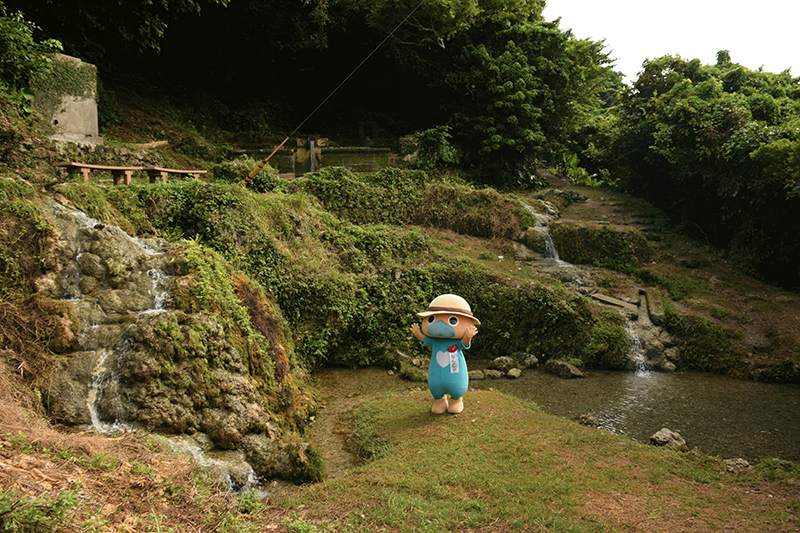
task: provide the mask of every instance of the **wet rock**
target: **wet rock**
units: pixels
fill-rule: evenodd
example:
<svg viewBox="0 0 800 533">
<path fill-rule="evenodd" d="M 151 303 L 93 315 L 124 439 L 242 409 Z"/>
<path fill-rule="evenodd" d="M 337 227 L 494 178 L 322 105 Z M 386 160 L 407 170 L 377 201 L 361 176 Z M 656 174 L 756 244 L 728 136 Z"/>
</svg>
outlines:
<svg viewBox="0 0 800 533">
<path fill-rule="evenodd" d="M 210 477 L 216 481 L 227 490 L 233 492 L 238 492 L 243 488 L 253 485 L 256 480 L 252 466 L 245 460 L 245 454 L 240 450 L 235 451 L 217 452 L 208 453 L 209 471 Z"/>
<path fill-rule="evenodd" d="M 737 458 L 733 459 L 727 459 L 723 461 L 725 466 L 725 470 L 730 473 L 739 473 L 746 472 L 750 470 L 750 466 L 749 462 L 742 458 Z"/>
<path fill-rule="evenodd" d="M 543 252 L 536 252 L 521 242 L 513 242 L 514 250 L 514 256 L 517 261 L 541 261 L 544 257 Z M 520 239 L 524 242 L 526 238 L 524 232 Z"/>
<path fill-rule="evenodd" d="M 556 375 L 561 378 L 565 379 L 580 378 L 586 377 L 586 375 L 573 365 L 564 361 L 550 360 L 544 365 L 544 370 L 549 373 Z"/>
<path fill-rule="evenodd" d="M 591 427 L 599 427 L 599 422 L 595 415 L 590 413 L 586 413 L 577 416 L 574 420 L 578 422 L 583 425 Z"/>
<path fill-rule="evenodd" d="M 550 238 L 549 232 L 546 226 L 540 226 L 532 226 L 527 228 L 524 235 L 523 245 L 531 252 L 531 260 L 543 258 L 547 252 L 547 244 Z"/>
<path fill-rule="evenodd" d="M 650 436 L 650 441 L 656 445 L 679 451 L 688 451 L 688 447 L 682 436 L 678 433 L 666 428 L 662 428 L 662 429 Z"/>
<path fill-rule="evenodd" d="M 242 448 L 245 454 L 247 461 L 253 468 L 257 475 L 263 477 L 275 477 L 278 473 L 280 449 L 278 444 L 275 440 L 264 434 L 250 434 L 245 436 L 242 442 Z"/>
<path fill-rule="evenodd" d="M 517 362 L 517 367 L 524 370 L 525 369 L 534 367 L 539 364 L 538 358 L 532 354 L 525 352 L 518 352 L 513 355 L 513 357 Z"/>
<path fill-rule="evenodd" d="M 518 368 L 518 362 L 514 358 L 507 356 L 496 357 L 489 365 L 489 368 L 493 370 L 498 370 L 502 372 L 507 373 L 510 369 L 514 368 Z"/>
</svg>

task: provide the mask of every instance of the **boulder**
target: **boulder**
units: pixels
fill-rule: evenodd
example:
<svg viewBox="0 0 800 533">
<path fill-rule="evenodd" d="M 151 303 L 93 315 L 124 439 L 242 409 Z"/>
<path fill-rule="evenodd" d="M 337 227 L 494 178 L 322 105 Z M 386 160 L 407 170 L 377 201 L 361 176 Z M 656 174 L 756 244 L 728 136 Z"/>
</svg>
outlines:
<svg viewBox="0 0 800 533">
<path fill-rule="evenodd" d="M 567 362 L 555 360 L 550 360 L 545 365 L 544 370 L 549 373 L 556 375 L 561 378 L 565 379 L 580 378 L 586 377 L 587 376 L 575 366 Z"/>
<path fill-rule="evenodd" d="M 650 437 L 650 441 L 656 445 L 679 451 L 689 451 L 686 442 L 680 434 L 667 428 L 663 428 L 651 436 Z"/>
<path fill-rule="evenodd" d="M 472 380 L 482 380 L 486 377 L 483 370 L 473 370 L 468 372 L 469 379 Z"/>
<path fill-rule="evenodd" d="M 583 425 L 591 427 L 599 427 L 599 421 L 596 416 L 590 413 L 586 413 L 575 417 L 574 420 Z"/>
<path fill-rule="evenodd" d="M 507 372 L 506 377 L 510 379 L 516 379 L 520 378 L 522 374 L 522 370 L 518 368 L 512 368 Z"/>
<path fill-rule="evenodd" d="M 537 366 L 539 362 L 537 357 L 532 354 L 525 352 L 517 352 L 512 356 L 516 359 L 518 368 L 523 369 L 529 368 Z"/>
<path fill-rule="evenodd" d="M 518 368 L 518 364 L 516 360 L 511 357 L 507 356 L 496 357 L 489 365 L 489 368 L 493 370 L 498 370 L 502 372 L 507 373 L 510 369 L 514 368 Z"/>
</svg>

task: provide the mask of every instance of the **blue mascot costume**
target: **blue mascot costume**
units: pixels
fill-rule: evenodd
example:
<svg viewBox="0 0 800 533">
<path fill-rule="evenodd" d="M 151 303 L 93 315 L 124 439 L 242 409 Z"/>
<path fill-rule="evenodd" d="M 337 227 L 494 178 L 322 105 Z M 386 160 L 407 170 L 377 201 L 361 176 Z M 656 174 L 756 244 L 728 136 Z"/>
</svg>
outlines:
<svg viewBox="0 0 800 533">
<path fill-rule="evenodd" d="M 428 384 L 434 400 L 431 412 L 439 414 L 447 412 L 455 414 L 462 412 L 464 407 L 462 397 L 468 387 L 468 372 L 463 352 L 471 347 L 471 340 L 477 333 L 476 325 L 481 323 L 473 315 L 470 307 L 464 298 L 453 294 L 445 294 L 434 298 L 425 312 L 417 313 L 423 320 L 421 327 L 417 324 L 412 325 L 411 332 L 425 346 L 431 346 L 432 352 L 428 375 Z"/>
</svg>

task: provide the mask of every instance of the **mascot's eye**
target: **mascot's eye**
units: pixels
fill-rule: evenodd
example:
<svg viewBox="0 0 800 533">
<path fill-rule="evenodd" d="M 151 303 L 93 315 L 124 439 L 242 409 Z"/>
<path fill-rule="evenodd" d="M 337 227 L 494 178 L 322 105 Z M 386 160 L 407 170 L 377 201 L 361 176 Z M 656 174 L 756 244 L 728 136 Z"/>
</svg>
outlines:
<svg viewBox="0 0 800 533">
<path fill-rule="evenodd" d="M 430 315 L 427 320 L 428 324 L 433 324 L 435 321 L 436 320 L 434 315 Z"/>
<path fill-rule="evenodd" d="M 451 326 L 455 326 L 458 325 L 459 321 L 458 317 L 452 316 L 448 319 L 448 321 Z"/>
</svg>

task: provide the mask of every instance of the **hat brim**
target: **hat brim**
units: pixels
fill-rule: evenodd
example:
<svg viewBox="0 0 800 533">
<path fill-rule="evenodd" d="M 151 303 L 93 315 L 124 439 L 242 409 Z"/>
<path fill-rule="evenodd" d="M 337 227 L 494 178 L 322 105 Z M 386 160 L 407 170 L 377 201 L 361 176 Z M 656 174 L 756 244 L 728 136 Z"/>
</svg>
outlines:
<svg viewBox="0 0 800 533">
<path fill-rule="evenodd" d="M 476 324 L 481 324 L 477 318 L 471 314 L 463 312 L 451 310 L 437 310 L 435 311 L 430 311 L 420 312 L 416 313 L 419 317 L 424 318 L 432 315 L 439 314 L 457 315 L 465 317 L 474 320 Z"/>
</svg>

